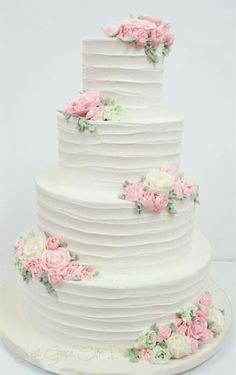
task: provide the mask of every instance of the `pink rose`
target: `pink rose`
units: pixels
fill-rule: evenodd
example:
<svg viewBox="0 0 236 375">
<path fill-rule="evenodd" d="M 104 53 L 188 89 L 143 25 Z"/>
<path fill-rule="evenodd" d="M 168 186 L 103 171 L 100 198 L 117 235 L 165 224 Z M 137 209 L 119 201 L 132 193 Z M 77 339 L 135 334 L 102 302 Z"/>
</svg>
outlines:
<svg viewBox="0 0 236 375">
<path fill-rule="evenodd" d="M 162 194 L 158 195 L 155 195 L 154 203 L 155 207 L 155 211 L 158 212 L 159 212 L 165 208 L 167 207 L 168 203 L 168 198 L 167 194 Z"/>
<path fill-rule="evenodd" d="M 110 36 L 108 37 L 113 37 L 117 35 L 119 31 L 119 27 L 121 26 L 111 25 L 113 26 L 110 26 L 102 28 L 103 31 L 105 35 Z"/>
<path fill-rule="evenodd" d="M 87 112 L 86 117 L 87 120 L 93 120 L 102 121 L 104 119 L 104 115 L 105 107 L 104 105 L 100 103 L 99 105 L 95 105 Z"/>
<path fill-rule="evenodd" d="M 212 331 L 210 329 L 206 329 L 203 334 L 201 338 L 201 341 L 205 344 L 211 343 L 213 339 L 214 336 L 213 335 Z"/>
<path fill-rule="evenodd" d="M 163 36 L 162 40 L 162 44 L 163 44 L 169 47 L 173 44 L 174 40 L 174 36 L 171 30 L 170 24 L 166 22 L 162 22 L 160 26 L 159 26 L 162 31 Z"/>
<path fill-rule="evenodd" d="M 42 255 L 42 266 L 45 271 L 48 271 L 53 269 L 56 270 L 61 270 L 65 268 L 67 266 L 71 259 L 69 251 L 63 248 L 58 248 L 58 249 L 54 251 L 48 250 L 44 251 Z"/>
<path fill-rule="evenodd" d="M 148 34 L 146 30 L 140 29 L 138 29 L 134 32 L 135 44 L 138 47 L 144 47 L 146 45 L 148 37 Z"/>
<path fill-rule="evenodd" d="M 144 183 L 142 182 L 137 182 L 139 183 L 129 184 L 125 189 L 125 194 L 126 200 L 131 201 L 136 201 L 140 199 L 144 192 Z"/>
<path fill-rule="evenodd" d="M 154 47 L 157 48 L 162 42 L 163 38 L 163 34 L 161 29 L 157 28 L 156 28 L 152 30 L 151 30 L 149 34 L 149 36 L 151 40 Z"/>
<path fill-rule="evenodd" d="M 95 272 L 95 269 L 93 267 L 89 266 L 85 268 L 80 271 L 79 276 L 80 276 L 82 280 L 90 280 L 93 276 Z"/>
<path fill-rule="evenodd" d="M 54 269 L 50 269 L 48 272 L 48 280 L 50 284 L 54 285 L 58 285 L 63 281 L 63 277 L 60 271 L 61 270 Z"/>
<path fill-rule="evenodd" d="M 150 360 L 153 354 L 153 350 L 148 348 L 143 348 L 145 349 L 141 349 L 139 352 L 139 358 L 142 360 Z"/>
<path fill-rule="evenodd" d="M 187 336 L 191 337 L 197 340 L 201 339 L 203 337 L 204 333 L 207 328 L 207 322 L 205 318 L 197 316 L 197 318 L 188 326 L 187 331 Z"/>
<path fill-rule="evenodd" d="M 123 22 L 120 27 L 117 37 L 123 41 L 134 42 L 137 47 L 143 47 L 145 46 L 149 36 L 149 32 L 156 27 L 153 23 L 148 21 L 144 19 L 131 19 Z"/>
<path fill-rule="evenodd" d="M 29 271 L 32 275 L 32 277 L 38 279 L 42 276 L 43 270 L 41 260 L 42 259 L 38 258 L 36 259 L 31 259 L 26 261 L 25 266 L 28 272 Z"/>
<path fill-rule="evenodd" d="M 144 47 L 147 41 L 148 37 L 148 32 L 144 29 L 139 27 L 134 24 L 123 24 L 125 25 L 121 25 L 117 37 L 123 41 L 131 42 L 135 42 L 135 45 L 138 47 Z"/>
<path fill-rule="evenodd" d="M 144 208 L 149 211 L 155 211 L 155 196 L 154 192 L 150 190 L 146 190 L 145 192 L 144 190 L 142 197 L 141 195 L 140 200 Z"/>
<path fill-rule="evenodd" d="M 24 252 L 24 249 L 25 241 L 21 239 L 21 240 L 18 241 L 18 244 L 16 252 L 16 257 L 17 259 L 22 256 L 23 256 Z"/>
<path fill-rule="evenodd" d="M 203 293 L 199 299 L 198 304 L 200 309 L 204 314 L 206 316 L 210 315 L 209 314 L 210 309 L 212 305 L 212 299 L 210 293 L 206 292 L 207 293 Z"/>
<path fill-rule="evenodd" d="M 196 353 L 198 349 L 198 340 L 194 339 L 195 338 L 190 338 L 191 344 L 191 351 L 192 353 Z"/>
<path fill-rule="evenodd" d="M 185 335 L 187 330 L 187 325 L 181 318 L 177 318 L 176 321 L 176 323 L 175 324 L 177 333 L 179 333 Z"/>
<path fill-rule="evenodd" d="M 174 42 L 174 37 L 173 33 L 169 32 L 168 32 L 165 34 L 164 35 L 162 39 L 163 44 L 169 47 L 171 47 Z"/>
<path fill-rule="evenodd" d="M 171 31 L 171 28 L 169 23 L 167 22 L 163 22 L 165 21 L 161 22 L 160 28 L 161 27 L 164 33 L 167 33 Z"/>
<path fill-rule="evenodd" d="M 56 236 L 52 236 L 50 237 L 49 237 L 47 241 L 46 246 L 48 250 L 55 250 L 59 248 L 62 242 L 60 238 L 61 237 Z"/>
<path fill-rule="evenodd" d="M 90 91 L 88 91 L 81 94 L 70 102 L 68 106 L 65 110 L 64 113 L 66 114 L 85 117 L 86 115 L 92 107 L 96 106 L 100 106 L 101 104 L 98 94 L 98 93 Z"/>
<path fill-rule="evenodd" d="M 156 26 L 156 23 L 160 22 L 160 18 L 153 18 L 148 16 L 144 16 L 143 19 L 150 22 L 155 24 Z"/>
<path fill-rule="evenodd" d="M 175 181 L 174 190 L 177 199 L 182 199 L 184 194 L 183 193 L 183 183 L 180 177 L 177 177 Z"/>
<path fill-rule="evenodd" d="M 209 310 L 206 314 L 206 311 L 199 310 L 196 315 L 197 317 L 201 318 L 206 319 L 209 314 Z"/>
<path fill-rule="evenodd" d="M 160 325 L 158 328 L 157 338 L 157 342 L 159 342 L 159 343 L 163 341 L 168 339 L 171 335 L 171 331 L 170 327 L 166 324 L 162 324 L 164 325 Z"/>
<path fill-rule="evenodd" d="M 63 278 L 66 280 L 70 280 L 74 278 L 79 277 L 81 272 L 82 272 L 83 268 L 79 261 L 71 261 L 63 271 Z"/>
<path fill-rule="evenodd" d="M 183 194 L 188 197 L 190 196 L 195 197 L 197 195 L 198 189 L 197 184 L 194 182 L 187 182 L 183 184 Z"/>
</svg>

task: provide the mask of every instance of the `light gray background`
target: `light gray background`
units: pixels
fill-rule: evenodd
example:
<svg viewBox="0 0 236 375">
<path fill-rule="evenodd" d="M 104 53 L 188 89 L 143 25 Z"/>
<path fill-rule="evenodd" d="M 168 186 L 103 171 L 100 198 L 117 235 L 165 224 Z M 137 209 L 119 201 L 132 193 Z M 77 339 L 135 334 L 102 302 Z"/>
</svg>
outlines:
<svg viewBox="0 0 236 375">
<path fill-rule="evenodd" d="M 1 277 L 5 280 L 12 272 L 12 245 L 19 233 L 34 223 L 36 218 L 36 200 L 34 178 L 41 169 L 57 163 L 56 108 L 62 108 L 81 88 L 81 38 L 102 36 L 101 26 L 112 24 L 130 15 L 146 14 L 160 16 L 172 24 L 176 37 L 176 41 L 170 56 L 166 59 L 164 101 L 168 105 L 182 111 L 185 116 L 185 125 L 182 152 L 182 169 L 194 176 L 200 183 L 201 204 L 197 211 L 197 226 L 209 239 L 213 246 L 213 258 L 229 260 L 235 259 L 234 247 L 235 211 L 234 195 L 235 196 L 233 171 L 234 155 L 233 103 L 234 95 L 233 79 L 234 21 L 234 0 L 137 0 L 121 1 L 101 0 L 97 1 L 59 0 L 1 0 L 1 74 L 3 78 L 4 95 L 0 103 L 4 106 L 1 134 L 3 136 L 1 150 L 3 163 L 1 176 L 3 192 L 0 211 L 3 218 L 2 222 L 1 257 L 4 267 Z"/>
</svg>

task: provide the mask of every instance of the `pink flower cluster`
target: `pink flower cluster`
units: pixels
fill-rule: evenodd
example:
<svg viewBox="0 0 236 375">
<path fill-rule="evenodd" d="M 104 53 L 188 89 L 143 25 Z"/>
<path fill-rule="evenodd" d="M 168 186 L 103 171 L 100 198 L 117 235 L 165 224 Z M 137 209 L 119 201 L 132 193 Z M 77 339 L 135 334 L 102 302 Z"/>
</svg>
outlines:
<svg viewBox="0 0 236 375">
<path fill-rule="evenodd" d="M 102 120 L 104 119 L 104 115 L 105 107 L 102 103 L 97 92 L 89 91 L 82 93 L 71 101 L 63 113 L 67 115 L 78 117 L 82 117 L 86 119 L 87 120 Z"/>
<path fill-rule="evenodd" d="M 192 181 L 184 182 L 182 178 L 179 176 L 178 176 L 175 181 L 175 184 L 174 191 L 177 199 L 181 199 L 185 197 L 191 197 L 196 198 L 198 193 L 198 187 L 196 183 L 197 182 Z"/>
<path fill-rule="evenodd" d="M 177 318 L 175 324 L 177 332 L 181 334 L 189 337 L 191 341 L 191 345 L 192 353 L 195 353 L 198 349 L 199 343 L 208 344 L 213 340 L 213 335 L 212 331 L 208 328 L 208 324 L 207 320 L 210 310 L 212 303 L 211 295 L 206 292 L 199 298 L 198 305 L 199 309 L 196 314 L 196 318 L 188 325 L 182 318 Z"/>
<path fill-rule="evenodd" d="M 154 48 L 156 48 L 161 44 L 169 47 L 173 44 L 174 40 L 174 36 L 171 30 L 169 23 L 163 22 L 161 20 L 152 18 L 147 16 L 137 18 L 133 18 L 123 21 L 120 25 L 116 26 L 110 26 L 103 29 L 105 34 L 110 37 L 116 37 L 125 42 L 133 42 L 136 47 L 145 47 L 148 41 L 151 41 Z"/>
<path fill-rule="evenodd" d="M 133 202 L 139 202 L 144 209 L 148 211 L 159 213 L 167 207 L 170 201 L 170 193 L 168 194 L 166 193 L 158 194 L 144 184 L 144 177 L 141 181 L 142 182 L 130 183 L 125 184 L 124 193 L 122 197 L 127 200 Z M 191 198 L 196 200 L 198 196 L 198 187 L 195 181 L 184 181 L 183 177 L 179 174 L 175 166 L 161 166 L 160 170 L 174 176 L 175 180 L 173 191 L 171 193 L 171 199 L 181 200 L 185 198 Z"/>
<path fill-rule="evenodd" d="M 146 190 L 144 183 L 142 182 L 137 182 L 139 183 L 129 184 L 125 189 L 125 199 L 129 201 L 135 202 L 139 201 L 146 210 L 155 212 L 159 212 L 166 208 L 168 204 L 168 198 L 167 194 L 157 194 L 152 191 L 153 190 L 147 189 Z"/>
<path fill-rule="evenodd" d="M 52 236 L 47 239 L 46 245 L 46 249 L 42 253 L 41 257 L 34 259 L 29 259 L 25 261 L 25 267 L 27 271 L 31 273 L 32 277 L 36 279 L 40 279 L 46 271 L 48 278 L 48 282 L 53 285 L 58 285 L 64 280 L 71 280 L 77 278 L 83 280 L 87 279 L 88 280 L 92 278 L 95 273 L 94 267 L 86 267 L 81 264 L 78 260 L 74 260 L 71 256 L 70 252 L 64 247 L 62 247 L 63 243 L 60 237 L 56 236 Z M 24 252 L 23 245 L 24 247 L 24 241 L 20 240 L 17 247 L 16 258 L 23 256 Z"/>
</svg>

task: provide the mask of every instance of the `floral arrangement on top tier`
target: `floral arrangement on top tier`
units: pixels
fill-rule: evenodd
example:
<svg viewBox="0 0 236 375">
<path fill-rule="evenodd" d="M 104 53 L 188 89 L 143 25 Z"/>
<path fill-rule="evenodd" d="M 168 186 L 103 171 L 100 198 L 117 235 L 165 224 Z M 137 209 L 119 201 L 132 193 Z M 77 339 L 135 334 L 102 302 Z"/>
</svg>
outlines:
<svg viewBox="0 0 236 375">
<path fill-rule="evenodd" d="M 162 55 L 165 56 L 169 54 L 172 45 L 174 41 L 174 36 L 171 30 L 169 23 L 162 21 L 157 18 L 153 18 L 146 16 L 142 16 L 135 18 L 131 18 L 122 22 L 116 26 L 111 26 L 103 28 L 104 34 L 110 37 L 115 37 L 119 39 L 124 42 L 132 43 L 136 48 L 144 48 L 147 56 L 150 61 L 157 64 L 158 60 L 157 48 L 162 45 Z"/>
<path fill-rule="evenodd" d="M 135 203 L 136 211 L 140 214 L 145 210 L 159 213 L 165 209 L 167 209 L 170 214 L 174 214 L 177 212 L 175 206 L 175 201 L 182 201 L 186 199 L 192 199 L 195 203 L 199 203 L 198 198 L 198 186 L 195 181 L 186 180 L 183 174 L 179 174 L 174 166 L 162 166 L 149 172 L 145 177 L 142 177 L 140 181 L 135 183 L 130 183 L 129 181 L 125 181 L 123 185 L 124 193 L 119 197 L 121 198 Z"/>
<path fill-rule="evenodd" d="M 176 320 L 170 324 L 163 324 L 158 327 L 156 324 L 153 325 L 138 338 L 133 348 L 129 349 L 125 354 L 132 362 L 137 362 L 140 360 L 145 360 L 155 364 L 165 364 L 171 359 L 178 359 L 189 355 L 195 353 L 205 345 L 211 343 L 214 337 L 218 336 L 222 332 L 224 325 L 224 312 L 212 306 L 212 299 L 210 293 L 206 292 L 201 296 L 196 304 L 187 305 L 176 314 Z"/>
<path fill-rule="evenodd" d="M 67 243 L 57 236 L 52 236 L 49 234 L 40 230 L 31 229 L 18 238 L 15 245 L 15 265 L 17 270 L 21 273 L 23 280 L 28 283 L 33 279 L 37 280 L 45 286 L 49 294 L 56 294 L 55 286 L 59 286 L 64 280 L 72 280 L 74 281 L 89 280 L 98 274 L 93 267 L 83 265 L 79 262 L 79 258 L 77 254 L 74 254 L 67 249 Z"/>
<path fill-rule="evenodd" d="M 93 121 L 109 121 L 113 120 L 116 121 L 120 120 L 122 109 L 120 105 L 116 104 L 114 100 L 108 98 L 104 98 L 100 97 L 98 93 L 94 91 L 88 91 L 81 93 L 70 102 L 64 111 L 61 112 L 67 120 L 71 118 L 76 119 L 78 130 L 82 133 L 86 131 L 92 133 L 96 131 L 95 125 Z"/>
</svg>

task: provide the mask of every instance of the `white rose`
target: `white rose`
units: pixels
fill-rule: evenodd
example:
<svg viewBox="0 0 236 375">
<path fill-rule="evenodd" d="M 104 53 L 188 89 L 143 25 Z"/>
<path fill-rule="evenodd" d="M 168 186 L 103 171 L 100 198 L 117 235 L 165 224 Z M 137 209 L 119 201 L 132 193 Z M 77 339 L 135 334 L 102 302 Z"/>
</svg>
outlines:
<svg viewBox="0 0 236 375">
<path fill-rule="evenodd" d="M 37 258 L 40 257 L 45 249 L 46 245 L 46 238 L 45 234 L 41 231 L 37 230 L 31 230 L 29 231 L 23 235 L 24 241 L 25 239 L 24 253 L 24 257 L 27 259 Z"/>
<path fill-rule="evenodd" d="M 170 353 L 173 358 L 181 358 L 190 354 L 191 352 L 191 342 L 189 338 L 189 337 L 176 333 L 177 334 L 173 334 L 166 342 L 167 345 Z"/>
<path fill-rule="evenodd" d="M 175 180 L 174 176 L 166 172 L 159 169 L 154 169 L 156 170 L 151 170 L 146 176 L 144 183 L 148 187 L 156 193 L 162 194 L 163 193 L 167 193 L 167 194 L 172 190 L 174 189 L 174 184 Z"/>
<path fill-rule="evenodd" d="M 210 326 L 211 331 L 216 334 L 220 334 L 223 329 L 224 323 L 224 317 L 221 311 L 217 309 L 214 307 L 213 306 L 210 310 L 208 318 L 208 322 Z"/>
</svg>

